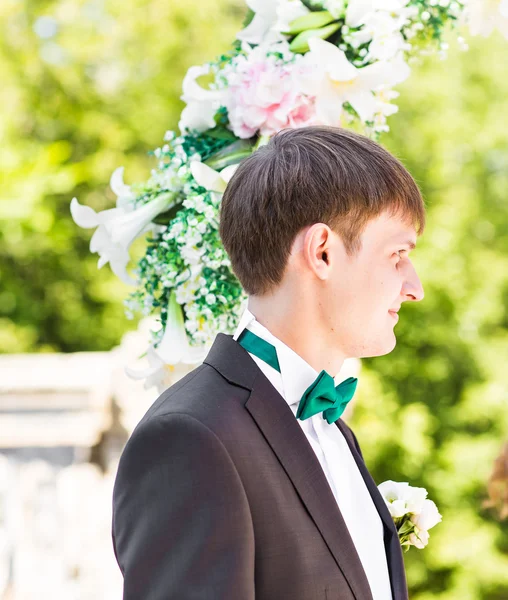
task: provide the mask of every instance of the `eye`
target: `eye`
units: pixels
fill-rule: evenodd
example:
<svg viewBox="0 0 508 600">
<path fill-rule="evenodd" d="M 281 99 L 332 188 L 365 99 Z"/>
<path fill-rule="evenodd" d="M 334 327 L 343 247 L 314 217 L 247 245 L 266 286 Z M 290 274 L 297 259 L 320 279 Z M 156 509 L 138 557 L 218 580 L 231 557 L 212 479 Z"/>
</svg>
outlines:
<svg viewBox="0 0 508 600">
<path fill-rule="evenodd" d="M 409 252 L 405 249 L 402 249 L 394 253 L 394 256 L 398 257 L 400 259 L 404 258 L 407 254 Z"/>
</svg>

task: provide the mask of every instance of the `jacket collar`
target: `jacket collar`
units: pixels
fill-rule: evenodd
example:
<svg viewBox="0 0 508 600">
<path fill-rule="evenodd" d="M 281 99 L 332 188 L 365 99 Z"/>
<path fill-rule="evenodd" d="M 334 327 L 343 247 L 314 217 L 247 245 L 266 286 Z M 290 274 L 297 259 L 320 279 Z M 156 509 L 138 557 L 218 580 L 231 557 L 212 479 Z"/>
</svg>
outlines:
<svg viewBox="0 0 508 600">
<path fill-rule="evenodd" d="M 304 393 L 308 388 L 317 378 L 318 372 L 293 350 L 269 331 L 266 327 L 262 325 L 247 308 L 232 339 L 237 340 L 244 329 L 247 329 L 262 339 L 273 345 L 276 351 L 280 367 L 280 379 L 283 391 L 283 396 L 288 405 L 297 405 L 300 401 Z"/>
<path fill-rule="evenodd" d="M 229 335 L 219 333 L 216 338 L 204 362 L 215 369 L 230 383 L 244 388 L 249 390 L 253 390 L 253 385 L 260 372 L 259 368 L 249 355 L 246 350 L 242 347 Z"/>
</svg>

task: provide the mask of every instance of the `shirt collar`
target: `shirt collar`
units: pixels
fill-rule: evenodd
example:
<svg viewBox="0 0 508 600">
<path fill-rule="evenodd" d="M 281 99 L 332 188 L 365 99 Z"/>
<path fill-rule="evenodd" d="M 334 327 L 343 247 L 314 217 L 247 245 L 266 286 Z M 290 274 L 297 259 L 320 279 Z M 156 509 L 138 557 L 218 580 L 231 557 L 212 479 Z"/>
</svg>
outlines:
<svg viewBox="0 0 508 600">
<path fill-rule="evenodd" d="M 290 405 L 296 404 L 300 401 L 303 394 L 314 381 L 318 374 L 305 360 L 270 332 L 267 328 L 262 325 L 248 309 L 246 309 L 232 339 L 236 340 L 244 329 L 248 329 L 266 341 L 275 346 L 281 370 L 282 384 L 286 401 Z"/>
</svg>

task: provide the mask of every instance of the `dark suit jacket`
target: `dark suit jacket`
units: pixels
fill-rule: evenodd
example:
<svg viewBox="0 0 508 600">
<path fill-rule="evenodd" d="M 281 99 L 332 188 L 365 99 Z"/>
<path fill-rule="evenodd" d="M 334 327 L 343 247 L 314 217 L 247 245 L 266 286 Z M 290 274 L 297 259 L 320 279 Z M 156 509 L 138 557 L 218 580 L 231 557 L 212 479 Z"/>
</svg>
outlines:
<svg viewBox="0 0 508 600">
<path fill-rule="evenodd" d="M 232 337 L 220 333 L 204 363 L 161 395 L 135 429 L 122 454 L 114 489 L 113 540 L 118 563 L 124 576 L 124 600 L 373 600 L 370 588 L 351 538 L 318 460 L 289 407 L 246 352 Z M 344 434 L 384 524 L 385 542 L 394 600 L 408 599 L 401 548 L 391 517 L 363 461 L 357 441 L 345 422 L 336 422 Z"/>
</svg>

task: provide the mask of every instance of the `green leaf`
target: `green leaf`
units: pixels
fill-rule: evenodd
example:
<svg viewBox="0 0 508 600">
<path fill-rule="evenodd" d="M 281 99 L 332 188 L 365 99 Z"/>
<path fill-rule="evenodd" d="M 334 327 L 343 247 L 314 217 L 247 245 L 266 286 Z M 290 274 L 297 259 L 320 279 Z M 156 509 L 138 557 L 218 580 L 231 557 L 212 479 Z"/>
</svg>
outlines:
<svg viewBox="0 0 508 600">
<path fill-rule="evenodd" d="M 210 130 L 206 131 L 206 135 L 213 138 L 223 140 L 229 140 L 234 141 L 237 139 L 235 135 L 231 131 L 227 129 L 223 126 L 218 126 Z"/>
<path fill-rule="evenodd" d="M 228 166 L 239 162 L 248 156 L 252 153 L 255 139 L 247 140 L 242 139 L 221 149 L 204 162 L 207 165 L 214 169 L 219 171 Z"/>
<path fill-rule="evenodd" d="M 253 151 L 255 151 L 260 148 L 260 147 L 266 145 L 269 141 L 271 136 L 267 135 L 261 135 L 258 139 L 253 148 Z"/>
<path fill-rule="evenodd" d="M 323 1 L 321 0 L 301 0 L 302 4 L 307 7 L 310 11 L 322 11 L 323 9 Z"/>
<path fill-rule="evenodd" d="M 406 534 L 412 533 L 415 529 L 415 528 L 414 524 L 410 521 L 406 521 L 400 528 L 398 531 L 399 535 L 400 536 Z"/>
<path fill-rule="evenodd" d="M 166 225 L 175 218 L 177 213 L 182 207 L 182 203 L 178 203 L 169 209 L 161 213 L 154 218 L 153 222 L 160 225 Z"/>
<path fill-rule="evenodd" d="M 252 9 L 248 8 L 247 13 L 243 22 L 243 28 L 246 28 L 252 21 L 255 15 L 255 13 Z"/>
<path fill-rule="evenodd" d="M 322 39 L 327 39 L 337 31 L 340 27 L 340 23 L 333 23 L 325 27 L 318 29 L 313 29 L 304 31 L 295 37 L 290 46 L 290 50 L 295 53 L 306 53 L 309 49 L 308 41 L 314 37 L 318 37 Z"/>
<path fill-rule="evenodd" d="M 318 12 L 312 12 L 295 19 L 289 24 L 289 29 L 283 34 L 290 35 L 295 35 L 307 30 L 312 29 L 320 28 L 336 20 L 328 11 L 320 11 Z"/>
</svg>

